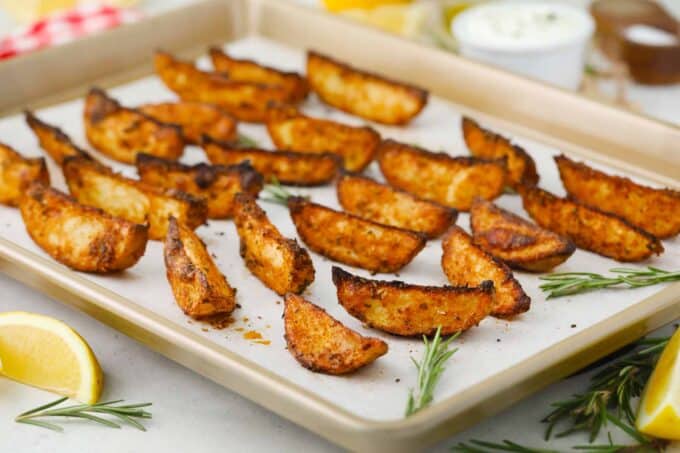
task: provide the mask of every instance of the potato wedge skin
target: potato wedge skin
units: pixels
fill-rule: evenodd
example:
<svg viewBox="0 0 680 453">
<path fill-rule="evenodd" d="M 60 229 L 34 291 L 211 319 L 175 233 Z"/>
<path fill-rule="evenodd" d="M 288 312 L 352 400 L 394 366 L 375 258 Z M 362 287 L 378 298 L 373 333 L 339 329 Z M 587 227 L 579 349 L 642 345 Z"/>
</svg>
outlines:
<svg viewBox="0 0 680 453">
<path fill-rule="evenodd" d="M 498 207 L 492 203 L 481 199 L 476 199 L 470 211 L 470 224 L 474 243 L 484 250 L 512 268 L 535 272 L 546 272 L 567 260 L 574 252 L 576 247 L 572 241 L 567 238 L 541 228 L 510 212 Z"/>
<path fill-rule="evenodd" d="M 285 337 L 289 351 L 302 366 L 312 371 L 335 375 L 339 375 L 351 373 L 371 363 L 381 356 L 387 353 L 388 347 L 385 342 L 377 338 L 365 337 L 348 328 L 329 315 L 321 308 L 305 300 L 301 296 L 290 293 L 284 297 L 284 317 Z"/>
<path fill-rule="evenodd" d="M 227 167 L 219 165 L 209 165 L 202 163 L 191 166 L 172 161 L 157 158 L 141 153 L 137 158 L 137 167 L 141 180 L 148 184 L 169 189 L 174 189 L 206 199 L 209 218 L 219 219 L 232 217 L 234 196 L 240 192 L 246 192 L 256 196 L 263 187 L 263 178 L 248 163 L 244 163 Z"/>
<path fill-rule="evenodd" d="M 57 164 L 61 165 L 64 159 L 69 156 L 79 156 L 88 158 L 92 158 L 87 152 L 75 145 L 67 135 L 60 129 L 44 122 L 38 118 L 30 111 L 25 111 L 25 120 L 36 136 L 40 145 Z"/>
<path fill-rule="evenodd" d="M 669 189 L 655 189 L 637 184 L 627 178 L 609 175 L 605 173 L 594 169 L 581 162 L 576 162 L 563 155 L 555 157 L 561 179 L 569 197 L 584 204 L 615 214 L 623 218 L 633 225 L 642 229 L 661 239 L 672 237 L 680 233 L 680 192 Z"/>
<path fill-rule="evenodd" d="M 195 102 L 184 102 L 180 101 L 141 105 L 138 109 L 142 113 L 158 121 L 179 126 L 186 143 L 195 144 L 200 144 L 203 134 L 207 135 L 217 140 L 230 141 L 237 139 L 237 123 L 230 115 L 213 105 Z"/>
<path fill-rule="evenodd" d="M 374 159 L 380 140 L 380 135 L 373 129 L 369 127 L 355 127 L 333 121 L 299 115 L 288 115 L 284 117 L 278 116 L 267 121 L 267 129 L 272 140 L 278 149 L 312 153 L 321 153 L 330 152 L 340 156 L 343 160 L 344 169 L 354 172 L 360 172 Z"/>
<path fill-rule="evenodd" d="M 301 239 L 310 249 L 335 261 L 376 272 L 395 272 L 408 264 L 423 248 L 426 242 L 424 235 L 398 228 L 379 224 L 356 216 L 328 208 L 298 197 L 292 197 L 287 201 L 291 216 Z"/>
<path fill-rule="evenodd" d="M 663 247 L 659 239 L 619 217 L 579 203 L 571 200 L 560 198 L 546 191 L 536 187 L 527 187 L 521 186 L 519 190 L 525 210 L 539 226 L 571 239 L 577 247 L 623 262 L 633 262 L 645 260 L 654 254 L 659 254 L 663 252 Z"/>
<path fill-rule="evenodd" d="M 159 188 L 126 177 L 95 161 L 79 157 L 67 157 L 63 163 L 63 173 L 71 194 L 80 203 L 99 208 L 114 216 L 120 217 L 132 222 L 149 225 L 149 238 L 153 240 L 164 240 L 168 226 L 168 218 L 171 214 L 188 227 L 194 229 L 206 222 L 208 209 L 205 201 L 176 190 Z"/>
<path fill-rule="evenodd" d="M 495 291 L 491 315 L 500 318 L 510 318 L 530 310 L 530 299 L 526 294 L 507 266 L 484 251 L 473 243 L 472 237 L 458 226 L 452 226 L 445 235 L 442 244 L 443 251 L 442 260 L 442 268 L 450 283 L 455 286 L 480 285 L 487 280 L 493 281 Z"/>
<path fill-rule="evenodd" d="M 38 246 L 59 262 L 75 270 L 96 273 L 106 273 L 124 270 L 136 264 L 145 251 L 148 237 L 148 227 L 114 217 L 97 208 L 81 205 L 72 198 L 41 183 L 32 183 L 18 205 L 28 233 Z"/>
<path fill-rule="evenodd" d="M 313 51 L 308 51 L 306 72 L 309 85 L 322 101 L 341 110 L 376 122 L 393 125 L 404 125 L 417 115 L 426 105 L 428 98 L 428 92 L 414 86 L 390 80 L 375 74 L 360 70 Z"/>
<path fill-rule="evenodd" d="M 231 313 L 236 307 L 236 289 L 232 288 L 225 277 L 219 270 L 208 253 L 204 244 L 194 231 L 180 223 L 174 217 L 170 217 L 168 230 L 164 245 L 164 257 L 167 277 L 177 304 L 185 314 L 193 318 L 199 319 L 220 314 L 225 315 Z"/>
<path fill-rule="evenodd" d="M 515 189 L 519 184 L 536 185 L 539 179 L 535 163 L 529 154 L 521 147 L 512 143 L 507 138 L 481 127 L 478 123 L 467 117 L 462 117 L 462 129 L 465 142 L 472 155 L 479 158 L 490 159 L 498 159 L 507 158 L 508 184 Z"/>
<path fill-rule="evenodd" d="M 358 216 L 378 223 L 401 228 L 421 233 L 430 239 L 442 235 L 457 219 L 457 210 L 436 203 L 418 198 L 408 193 L 377 182 L 369 178 L 357 175 L 343 174 L 338 180 L 336 187 L 337 195 L 340 204 L 345 211 Z"/>
<path fill-rule="evenodd" d="M 183 154 L 184 144 L 180 129 L 176 126 L 159 122 L 136 110 L 123 107 L 116 101 L 110 98 L 104 91 L 95 88 L 90 90 L 85 100 L 84 117 L 85 130 L 88 141 L 96 149 L 111 158 L 125 163 L 134 164 L 136 155 L 140 151 L 160 157 L 171 159 L 177 159 Z"/>
<path fill-rule="evenodd" d="M 337 155 L 330 153 L 312 154 L 287 151 L 270 151 L 254 148 L 239 148 L 227 143 L 218 143 L 209 139 L 202 142 L 202 146 L 211 163 L 221 165 L 236 165 L 248 161 L 256 171 L 263 175 L 264 179 L 271 182 L 274 178 L 282 184 L 300 186 L 318 186 L 330 183 L 335 177 L 341 165 L 341 160 Z"/>
<path fill-rule="evenodd" d="M 493 283 L 489 280 L 476 287 L 458 287 L 446 286 L 442 287 L 411 285 L 400 281 L 382 281 L 366 279 L 351 274 L 334 265 L 332 270 L 333 282 L 336 286 L 338 301 L 351 315 L 373 328 L 399 336 L 410 336 L 433 335 L 441 325 L 441 335 L 448 335 L 467 330 L 476 325 L 490 313 L 493 301 Z"/>
<path fill-rule="evenodd" d="M 443 153 L 436 153 L 420 148 L 390 140 L 384 140 L 378 149 L 378 162 L 382 173 L 389 184 L 419 197 L 462 211 L 468 211 L 476 197 L 491 200 L 502 194 L 506 179 L 506 170 L 500 161 L 491 161 L 466 157 L 453 157 Z"/>
<path fill-rule="evenodd" d="M 23 194 L 32 182 L 41 182 L 48 187 L 50 183 L 50 179 L 44 158 L 26 158 L 7 145 L 0 143 L 0 204 L 12 206 L 18 206 L 20 200 Z"/>
</svg>

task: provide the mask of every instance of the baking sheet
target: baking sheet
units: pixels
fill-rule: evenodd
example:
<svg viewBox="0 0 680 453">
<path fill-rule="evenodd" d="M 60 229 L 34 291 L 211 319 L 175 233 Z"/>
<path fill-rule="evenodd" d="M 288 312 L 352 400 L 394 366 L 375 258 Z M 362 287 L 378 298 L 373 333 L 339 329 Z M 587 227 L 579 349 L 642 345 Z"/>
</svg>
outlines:
<svg viewBox="0 0 680 453">
<path fill-rule="evenodd" d="M 334 377 L 313 373 L 301 367 L 284 348 L 281 299 L 249 273 L 238 254 L 238 238 L 231 221 L 211 221 L 197 230 L 229 282 L 238 289 L 237 300 L 242 307 L 235 312 L 236 322 L 222 331 L 189 319 L 176 306 L 165 277 L 161 243 L 149 242 L 146 254 L 134 268 L 115 276 L 80 275 L 160 315 L 172 323 L 178 330 L 187 329 L 259 365 L 359 417 L 377 421 L 397 420 L 403 417 L 408 389 L 414 385 L 416 372 L 408 356 L 419 357 L 422 351 L 421 340 L 392 337 L 365 328 L 338 305 L 330 276 L 331 261 L 312 253 L 317 279 L 305 293 L 305 297 L 324 308 L 333 316 L 359 332 L 380 337 L 389 343 L 390 353 L 352 376 Z M 511 322 L 488 318 L 457 340 L 460 349 L 451 360 L 435 395 L 435 401 L 463 394 L 466 390 L 579 332 L 615 315 L 659 291 L 659 286 L 624 291 L 610 290 L 546 301 L 538 288 L 539 280 L 535 275 L 515 272 L 532 302 L 532 310 Z M 406 128 L 373 125 L 383 136 L 458 155 L 467 154 L 460 130 L 460 116 L 451 104 L 433 97 L 424 111 Z M 261 38 L 251 37 L 228 44 L 225 48 L 236 56 L 246 57 L 284 69 L 302 71 L 304 66 L 304 53 Z M 411 283 L 442 285 L 448 283 L 440 267 L 441 241 L 429 241 L 426 247 L 398 276 L 382 274 L 372 277 L 386 280 L 398 278 Z M 73 101 L 38 111 L 39 118 L 63 128 L 79 145 L 87 148 L 81 118 L 82 101 Z M 110 90 L 112 95 L 127 105 L 175 99 L 173 95 L 154 76 Z M 558 194 L 563 192 L 552 157 L 560 151 L 519 137 L 513 138 L 535 158 L 541 178 L 541 186 Z M 27 155 L 43 155 L 33 135 L 25 125 L 22 116 L 0 120 L 0 139 Z M 46 256 L 26 235 L 18 210 L 0 206 L 0 236 L 30 251 Z M 604 271 L 620 263 L 579 249 L 558 271 Z M 362 120 L 328 108 L 312 97 L 304 106 L 305 113 L 335 119 L 352 124 L 364 124 Z M 663 242 L 667 252 L 645 264 L 671 269 L 680 266 L 680 243 L 678 238 Z M 298 237 L 285 208 L 260 202 L 285 236 Z M 299 194 L 310 194 L 315 201 L 338 209 L 333 186 L 313 189 L 291 189 Z M 264 147 L 272 147 L 263 126 L 240 124 L 240 131 L 254 138 Z M 519 197 L 505 194 L 496 203 L 524 216 Z M 182 161 L 192 163 L 206 160 L 199 148 L 189 147 Z M 54 186 L 64 189 L 60 170 L 48 159 Z M 129 176 L 135 176 L 134 168 L 101 158 Z M 366 175 L 381 179 L 376 164 L 371 164 Z M 460 214 L 457 224 L 469 230 L 468 215 Z M 246 332 L 257 332 L 263 337 L 257 341 L 243 338 Z M 370 277 L 368 272 L 340 265 L 351 272 Z M 640 181 L 654 186 L 653 181 Z M 613 169 L 597 166 L 613 173 Z"/>
</svg>

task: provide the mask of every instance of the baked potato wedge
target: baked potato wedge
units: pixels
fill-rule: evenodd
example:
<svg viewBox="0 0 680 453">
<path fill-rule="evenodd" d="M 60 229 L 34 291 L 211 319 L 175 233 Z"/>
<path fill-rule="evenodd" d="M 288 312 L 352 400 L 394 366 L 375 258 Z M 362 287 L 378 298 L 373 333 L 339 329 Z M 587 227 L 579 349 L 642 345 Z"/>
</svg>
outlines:
<svg viewBox="0 0 680 453">
<path fill-rule="evenodd" d="M 333 121 L 300 115 L 280 115 L 267 121 L 267 129 L 273 142 L 278 149 L 310 153 L 322 153 L 329 152 L 339 155 L 343 160 L 344 169 L 354 172 L 360 172 L 373 160 L 380 141 L 380 135 L 373 129 L 369 127 L 355 127 Z"/>
<path fill-rule="evenodd" d="M 474 243 L 484 250 L 512 268 L 535 272 L 547 272 L 568 259 L 576 249 L 574 243 L 568 239 L 536 225 L 510 212 L 498 207 L 491 202 L 477 198 L 470 209 L 470 224 Z"/>
<path fill-rule="evenodd" d="M 75 270 L 96 273 L 107 273 L 124 270 L 136 264 L 145 252 L 148 236 L 148 227 L 112 216 L 97 208 L 82 205 L 67 195 L 40 182 L 35 182 L 30 185 L 19 203 L 20 211 L 28 233 L 37 245 L 57 261 Z"/>
<path fill-rule="evenodd" d="M 178 159 L 184 152 L 184 143 L 181 133 L 181 129 L 174 125 L 162 123 L 144 114 L 137 110 L 123 107 L 100 89 L 92 88 L 85 99 L 84 116 L 85 131 L 88 140 L 95 149 L 111 158 L 125 163 L 134 164 L 137 153 L 142 152 L 170 159 Z"/>
<path fill-rule="evenodd" d="M 349 65 L 313 51 L 308 51 L 306 69 L 308 82 L 311 88 L 323 102 L 348 113 L 356 115 L 369 120 L 392 125 L 405 125 L 420 112 L 426 104 L 428 99 L 428 92 L 417 87 L 385 78 L 379 75 L 360 70 Z"/>
<path fill-rule="evenodd" d="M 210 256 L 204 244 L 194 231 L 184 225 L 171 216 L 169 220 L 168 232 L 164 244 L 164 257 L 167 278 L 172 290 L 176 302 L 185 314 L 195 319 L 199 319 L 217 315 L 225 315 L 231 313 L 236 307 L 236 289 L 231 287 L 226 278 L 219 270 Z"/>
<path fill-rule="evenodd" d="M 255 148 L 241 148 L 225 142 L 218 142 L 208 137 L 204 137 L 202 147 L 211 163 L 222 165 L 236 165 L 248 161 L 252 167 L 268 181 L 276 181 L 285 185 L 308 186 L 317 186 L 327 184 L 334 179 L 342 163 L 341 159 L 337 155 L 330 153 L 311 154 L 288 151 L 271 151 Z"/>
<path fill-rule="evenodd" d="M 538 225 L 570 239 L 580 248 L 623 262 L 633 262 L 645 260 L 653 255 L 662 253 L 664 249 L 659 239 L 647 232 L 631 224 L 622 218 L 568 199 L 561 198 L 537 187 L 520 186 L 518 190 L 522 198 L 524 208 Z"/>
<path fill-rule="evenodd" d="M 64 159 L 69 156 L 77 156 L 91 158 L 90 154 L 85 151 L 73 143 L 71 139 L 60 129 L 44 122 L 38 118 L 30 111 L 25 111 L 25 120 L 27 124 L 35 134 L 42 149 L 60 166 Z"/>
<path fill-rule="evenodd" d="M 282 71 L 277 69 L 259 64 L 255 61 L 244 59 L 237 59 L 232 57 L 218 47 L 213 47 L 209 49 L 209 53 L 213 66 L 217 72 L 224 74 L 229 79 L 235 81 L 260 83 L 267 85 L 280 86 L 289 92 L 291 102 L 302 102 L 307 96 L 309 91 L 309 87 L 305 78 L 298 73 Z"/>
<path fill-rule="evenodd" d="M 292 197 L 287 200 L 292 219 L 302 240 L 312 250 L 335 261 L 376 272 L 388 273 L 397 271 L 408 264 L 425 247 L 426 241 L 425 235 L 398 228 L 379 224 L 348 213 L 340 212 L 299 197 Z"/>
<path fill-rule="evenodd" d="M 285 338 L 289 351 L 302 366 L 312 371 L 335 375 L 347 374 L 355 371 L 371 363 L 381 356 L 387 353 L 388 347 L 385 342 L 377 338 L 365 337 L 347 327 L 329 315 L 321 308 L 315 305 L 298 295 L 290 293 L 285 296 L 284 317 Z"/>
<path fill-rule="evenodd" d="M 195 102 L 178 101 L 143 105 L 137 108 L 140 112 L 158 121 L 169 124 L 173 124 L 180 127 L 186 143 L 195 144 L 200 144 L 203 135 L 207 135 L 221 141 L 232 141 L 237 139 L 237 122 L 229 115 L 221 109 L 213 105 Z"/>
<path fill-rule="evenodd" d="M 153 186 L 140 181 L 127 178 L 98 162 L 80 157 L 67 157 L 63 163 L 63 173 L 71 195 L 82 204 L 97 207 L 113 215 L 135 223 L 149 225 L 149 238 L 153 240 L 164 240 L 167 233 L 168 217 L 172 215 L 189 228 L 194 229 L 206 222 L 208 210 L 205 200 L 194 197 L 181 191 Z"/>
<path fill-rule="evenodd" d="M 419 197 L 462 211 L 468 211 L 477 196 L 491 201 L 502 194 L 506 180 L 506 169 L 503 161 L 490 161 L 477 158 L 463 157 L 453 157 L 445 153 L 434 153 L 424 149 L 390 140 L 385 140 L 379 147 L 377 159 L 382 173 L 389 184 Z"/>
<path fill-rule="evenodd" d="M 536 185 L 539 179 L 535 163 L 529 154 L 521 147 L 512 143 L 508 138 L 483 128 L 475 121 L 467 117 L 462 117 L 462 124 L 463 137 L 469 150 L 473 156 L 486 159 L 498 159 L 507 158 L 508 185 L 515 189 L 519 184 Z"/>
<path fill-rule="evenodd" d="M 444 272 L 451 284 L 455 286 L 478 286 L 489 280 L 493 281 L 494 289 L 493 302 L 490 315 L 501 318 L 510 318 L 530 310 L 530 299 L 524 291 L 507 266 L 475 245 L 471 236 L 459 227 L 454 225 L 449 230 L 444 237 L 442 244 L 443 252 L 441 264 Z"/>
<path fill-rule="evenodd" d="M 633 225 L 642 229 L 661 239 L 672 237 L 680 233 L 680 192 L 669 189 L 655 189 L 638 184 L 625 177 L 612 176 L 592 168 L 583 163 L 573 161 L 563 155 L 555 157 L 561 179 L 569 197 L 584 204 L 615 214 L 623 218 Z"/>
<path fill-rule="evenodd" d="M 345 211 L 358 216 L 378 223 L 401 228 L 421 233 L 430 238 L 438 237 L 446 231 L 451 224 L 455 223 L 457 216 L 457 210 L 418 198 L 408 193 L 377 182 L 372 179 L 363 176 L 348 174 L 343 174 L 338 180 L 336 187 L 337 195 L 340 204 Z"/>
<path fill-rule="evenodd" d="M 0 143 L 0 204 L 12 206 L 17 206 L 21 197 L 31 183 L 37 181 L 49 187 L 50 179 L 44 158 L 26 158 L 6 144 Z"/>
<path fill-rule="evenodd" d="M 441 325 L 441 335 L 448 335 L 466 330 L 476 325 L 491 312 L 494 290 L 493 283 L 489 281 L 482 282 L 478 287 L 456 287 L 448 286 L 440 287 L 413 285 L 398 281 L 384 281 L 372 280 L 353 275 L 335 266 L 332 269 L 332 276 L 337 292 L 338 301 L 350 314 L 370 327 L 399 336 L 410 336 L 433 335 Z"/>
<path fill-rule="evenodd" d="M 271 223 L 266 214 L 257 204 L 252 194 L 240 193 L 234 197 L 234 221 L 240 240 L 240 253 L 250 271 L 268 287 L 280 295 L 284 295 L 289 292 L 299 294 L 314 280 L 315 272 L 312 261 L 307 251 L 299 245 L 295 239 L 288 239 L 282 236 L 278 229 Z"/>
<path fill-rule="evenodd" d="M 234 196 L 240 192 L 246 192 L 256 196 L 263 187 L 263 178 L 247 162 L 232 166 L 210 165 L 203 163 L 192 165 L 186 165 L 178 162 L 166 160 L 143 154 L 137 156 L 137 169 L 141 179 L 149 185 L 182 191 L 204 199 L 207 204 L 207 218 L 220 219 L 232 217 Z"/>
</svg>

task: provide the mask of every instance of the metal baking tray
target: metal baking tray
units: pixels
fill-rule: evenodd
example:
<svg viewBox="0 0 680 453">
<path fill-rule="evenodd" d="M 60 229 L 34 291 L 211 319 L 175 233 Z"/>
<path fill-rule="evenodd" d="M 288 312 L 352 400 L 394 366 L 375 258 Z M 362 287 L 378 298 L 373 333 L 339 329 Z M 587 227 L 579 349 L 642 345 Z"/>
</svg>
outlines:
<svg viewBox="0 0 680 453">
<path fill-rule="evenodd" d="M 351 377 L 317 375 L 299 366 L 284 347 L 280 299 L 249 274 L 238 254 L 238 238 L 230 221 L 212 221 L 198 230 L 232 285 L 239 289 L 235 324 L 221 330 L 187 319 L 176 306 L 164 275 L 161 244 L 152 242 L 138 265 L 116 276 L 97 276 L 73 272 L 49 258 L 28 238 L 17 210 L 0 206 L 0 270 L 86 312 L 191 369 L 346 448 L 369 451 L 415 451 L 467 427 L 648 332 L 680 316 L 680 284 L 621 291 L 613 290 L 546 301 L 535 275 L 516 273 L 533 302 L 531 311 L 512 322 L 489 318 L 457 340 L 460 347 L 438 387 L 432 406 L 406 419 L 403 415 L 408 389 L 414 385 L 416 372 L 408 357 L 422 353 L 421 341 L 381 335 L 362 326 L 337 304 L 330 276 L 330 262 L 312 253 L 318 277 L 305 296 L 352 328 L 384 339 L 391 345 L 389 354 Z M 680 131 L 677 127 L 627 112 L 429 48 L 310 9 L 275 0 L 209 0 L 63 46 L 13 59 L 0 65 L 0 139 L 30 156 L 43 154 L 18 112 L 25 108 L 36 108 L 39 116 L 62 127 L 79 144 L 86 147 L 81 121 L 82 96 L 91 85 L 106 87 L 126 105 L 174 98 L 152 74 L 151 53 L 159 47 L 189 58 L 203 54 L 209 44 L 225 43 L 230 52 L 286 69 L 303 70 L 305 49 L 312 48 L 373 71 L 429 88 L 434 97 L 421 115 L 406 128 L 374 126 L 385 136 L 456 154 L 467 154 L 459 130 L 460 114 L 469 114 L 487 126 L 510 135 L 536 159 L 543 188 L 563 193 L 551 155 L 564 152 L 602 168 L 654 185 L 678 187 Z M 446 284 L 439 266 L 440 241 L 433 241 L 398 277 L 413 283 Z M 580 250 L 559 269 L 605 272 L 617 263 Z M 649 262 L 664 268 L 680 267 L 680 239 L 664 241 L 665 253 Z M 304 106 L 305 112 L 359 125 L 361 120 L 327 108 L 312 97 Z M 297 236 L 284 207 L 261 204 L 286 236 Z M 326 205 L 337 206 L 332 186 L 299 191 Z M 263 126 L 242 124 L 239 129 L 266 146 L 271 145 Z M 503 195 L 498 204 L 523 215 L 518 196 Z M 183 160 L 190 163 L 205 159 L 199 149 L 189 147 Z M 55 186 L 64 188 L 59 169 L 49 162 Z M 258 332 L 266 344 L 243 338 L 247 331 Z M 468 227 L 468 215 L 461 215 L 457 224 Z M 130 176 L 133 168 L 112 164 Z M 370 167 L 367 174 L 379 178 L 378 168 Z"/>
</svg>

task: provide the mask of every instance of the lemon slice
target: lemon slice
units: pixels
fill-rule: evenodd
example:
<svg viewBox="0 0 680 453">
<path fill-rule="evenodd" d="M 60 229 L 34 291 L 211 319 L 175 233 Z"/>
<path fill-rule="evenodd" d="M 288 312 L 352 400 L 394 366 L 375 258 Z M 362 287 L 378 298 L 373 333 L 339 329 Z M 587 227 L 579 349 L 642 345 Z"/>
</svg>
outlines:
<svg viewBox="0 0 680 453">
<path fill-rule="evenodd" d="M 91 404 L 97 401 L 101 392 L 103 380 L 101 369 L 97 360 L 89 346 L 75 331 L 62 322 L 45 316 L 23 312 L 6 312 L 0 314 L 0 374 L 17 381 L 70 397 L 82 402 Z"/>
<path fill-rule="evenodd" d="M 680 329 L 678 329 L 673 336 L 663 352 L 647 384 L 642 396 L 636 422 L 637 429 L 641 432 L 658 438 L 680 440 Z"/>
<path fill-rule="evenodd" d="M 414 38 L 420 35 L 426 24 L 429 16 L 430 8 L 428 5 L 420 3 L 411 5 L 389 5 L 377 7 L 369 10 L 357 9 L 352 9 L 340 13 L 345 16 L 364 23 L 402 36 Z"/>
<path fill-rule="evenodd" d="M 327 10 L 334 12 L 342 11 L 350 9 L 368 9 L 391 4 L 399 4 L 410 3 L 414 0 L 323 0 L 323 3 Z"/>
</svg>

